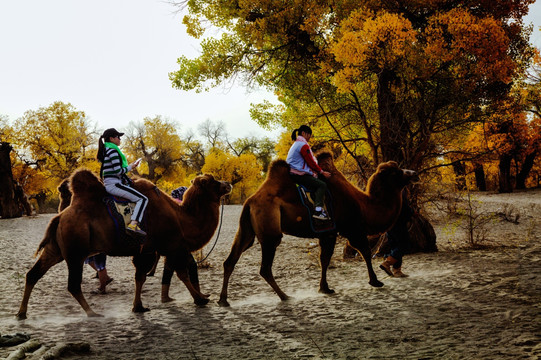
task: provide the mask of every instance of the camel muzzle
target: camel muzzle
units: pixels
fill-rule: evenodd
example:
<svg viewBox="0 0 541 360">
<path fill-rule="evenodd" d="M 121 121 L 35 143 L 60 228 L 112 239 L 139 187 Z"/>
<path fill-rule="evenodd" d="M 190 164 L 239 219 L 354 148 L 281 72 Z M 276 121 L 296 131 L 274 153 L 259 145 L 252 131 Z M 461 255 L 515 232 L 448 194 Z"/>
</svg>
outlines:
<svg viewBox="0 0 541 360">
<path fill-rule="evenodd" d="M 411 183 L 416 183 L 420 181 L 420 178 L 416 171 L 405 169 L 403 171 L 404 175 L 408 180 Z"/>
<path fill-rule="evenodd" d="M 224 195 L 229 194 L 232 192 L 233 187 L 234 186 L 229 183 L 224 181 L 220 183 L 223 185 L 221 187 L 224 194 Z"/>
</svg>

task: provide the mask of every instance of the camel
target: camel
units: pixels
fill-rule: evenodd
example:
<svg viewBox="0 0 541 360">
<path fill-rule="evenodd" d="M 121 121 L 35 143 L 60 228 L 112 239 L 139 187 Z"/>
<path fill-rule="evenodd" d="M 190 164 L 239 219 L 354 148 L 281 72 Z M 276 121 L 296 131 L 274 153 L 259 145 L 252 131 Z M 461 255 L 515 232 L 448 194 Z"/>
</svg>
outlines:
<svg viewBox="0 0 541 360">
<path fill-rule="evenodd" d="M 281 300 L 286 300 L 290 297 L 284 293 L 275 281 L 272 271 L 272 265 L 276 250 L 281 241 L 282 233 L 304 238 L 319 238 L 321 271 L 321 276 L 319 292 L 326 294 L 334 293 L 327 283 L 327 270 L 335 247 L 337 234 L 341 234 L 364 258 L 369 276 L 369 285 L 380 288 L 384 284 L 378 280 L 371 263 L 371 251 L 367 236 L 385 232 L 393 225 L 401 209 L 401 192 L 405 186 L 419 180 L 415 171 L 400 169 L 397 163 L 392 161 L 380 164 L 367 183 L 366 191 L 361 190 L 349 182 L 335 166 L 331 154 L 325 152 L 317 156 L 322 169 L 331 173 L 331 177 L 326 180 L 332 197 L 330 201 L 334 210 L 332 214 L 336 224 L 336 231 L 316 234 L 311 230 L 307 210 L 302 204 L 296 187 L 289 174 L 289 165 L 283 160 L 276 160 L 270 165 L 267 178 L 253 195 L 246 200 L 240 217 L 239 226 L 229 255 L 224 263 L 224 277 L 219 302 L 219 306 L 230 306 L 228 299 L 228 283 L 235 266 L 243 252 L 252 246 L 256 236 L 261 245 L 262 256 L 260 274 L 274 290 Z"/>
<path fill-rule="evenodd" d="M 146 274 L 152 265 L 157 252 L 165 256 L 167 264 L 173 269 L 189 291 L 197 305 L 204 305 L 208 303 L 208 296 L 200 292 L 197 270 L 191 252 L 202 248 L 211 238 L 218 224 L 220 199 L 231 191 L 232 186 L 225 182 L 215 180 L 212 175 L 206 174 L 195 178 L 186 192 L 182 206 L 175 202 L 171 197 L 160 190 L 150 181 L 143 179 L 136 179 L 133 186 L 148 197 L 149 203 L 147 207 L 145 220 L 147 239 L 143 245 L 121 243 L 115 237 L 115 227 L 102 200 L 107 194 L 101 181 L 90 170 L 80 169 L 74 172 L 69 181 L 72 194 L 71 204 L 51 220 L 36 253 L 40 257 L 27 273 L 24 293 L 17 318 L 26 319 L 29 298 L 33 288 L 42 276 L 54 265 L 65 260 L 68 267 L 68 290 L 79 303 L 89 317 L 100 316 L 91 309 L 81 291 L 82 272 L 84 259 L 101 252 L 111 256 L 132 256 L 135 269 L 135 294 L 132 312 L 145 312 L 150 310 L 143 306 L 141 299 L 142 287 L 146 279 Z"/>
</svg>

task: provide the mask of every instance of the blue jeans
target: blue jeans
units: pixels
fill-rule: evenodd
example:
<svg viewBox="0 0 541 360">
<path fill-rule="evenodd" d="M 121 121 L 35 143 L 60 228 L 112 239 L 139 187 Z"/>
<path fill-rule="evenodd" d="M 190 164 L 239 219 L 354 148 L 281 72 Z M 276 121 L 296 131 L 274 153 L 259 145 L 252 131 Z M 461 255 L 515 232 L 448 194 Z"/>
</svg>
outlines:
<svg viewBox="0 0 541 360">
<path fill-rule="evenodd" d="M 85 263 L 89 264 L 93 262 L 95 267 L 97 271 L 101 271 L 105 269 L 106 267 L 106 256 L 104 253 L 100 253 L 100 254 L 93 256 L 90 257 L 85 260 Z"/>
</svg>

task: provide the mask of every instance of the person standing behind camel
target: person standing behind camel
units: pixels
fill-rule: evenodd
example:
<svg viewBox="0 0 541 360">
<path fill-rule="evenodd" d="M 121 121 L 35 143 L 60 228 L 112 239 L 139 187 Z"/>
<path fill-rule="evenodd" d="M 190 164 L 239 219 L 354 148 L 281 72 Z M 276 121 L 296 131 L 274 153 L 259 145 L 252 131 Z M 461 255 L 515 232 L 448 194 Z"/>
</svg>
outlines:
<svg viewBox="0 0 541 360">
<path fill-rule="evenodd" d="M 384 260 L 380 266 L 380 268 L 392 277 L 409 277 L 401 271 L 403 256 L 407 250 L 409 243 L 409 234 L 407 224 L 413 215 L 415 213 L 410 206 L 407 197 L 406 190 L 402 190 L 402 205 L 400 213 L 393 227 L 387 232 L 388 240 L 388 244 L 391 249 L 389 253 L 384 255 Z"/>
<path fill-rule="evenodd" d="M 104 131 L 99 140 L 97 159 L 102 163 L 100 173 L 102 179 L 107 192 L 112 195 L 122 197 L 132 202 L 135 202 L 135 207 L 131 217 L 131 222 L 126 227 L 127 231 L 139 236 L 146 236 L 146 234 L 139 226 L 145 211 L 148 201 L 147 197 L 130 186 L 131 180 L 127 177 L 126 173 L 137 167 L 141 159 L 129 164 L 119 147 L 121 139 L 120 138 L 124 133 L 118 132 L 115 128 L 111 128 Z"/>
<path fill-rule="evenodd" d="M 108 275 L 106 265 L 106 254 L 102 253 L 89 257 L 84 262 L 94 269 L 97 273 L 98 278 L 100 283 L 99 287 L 95 293 L 100 294 L 106 294 L 106 286 L 112 282 L 113 278 Z"/>
<path fill-rule="evenodd" d="M 161 295 L 161 302 L 164 303 L 175 300 L 169 296 L 169 291 L 172 278 L 174 274 L 174 270 L 167 266 L 167 262 L 165 262 L 161 282 L 162 286 Z M 177 203 L 181 204 L 183 199 L 184 194 L 188 188 L 185 186 L 181 186 L 171 191 L 171 196 Z M 156 263 L 159 259 L 159 254 L 156 261 Z"/>
</svg>

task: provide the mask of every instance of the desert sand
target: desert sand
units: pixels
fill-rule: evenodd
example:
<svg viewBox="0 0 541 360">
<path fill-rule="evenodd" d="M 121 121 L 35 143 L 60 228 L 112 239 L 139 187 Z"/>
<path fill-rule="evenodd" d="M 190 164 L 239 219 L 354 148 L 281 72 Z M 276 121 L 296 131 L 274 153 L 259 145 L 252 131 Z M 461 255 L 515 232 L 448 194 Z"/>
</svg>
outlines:
<svg viewBox="0 0 541 360">
<path fill-rule="evenodd" d="M 66 351 L 60 357 L 65 359 L 413 359 L 541 359 L 541 190 L 533 190 L 509 194 L 475 194 L 484 210 L 493 213 L 506 212 L 520 215 L 518 224 L 496 217 L 487 227 L 486 248 L 468 249 L 463 231 L 455 226 L 456 220 L 437 213 L 430 215 L 437 234 L 438 253 L 406 255 L 403 270 L 411 276 L 403 279 L 389 278 L 377 267 L 381 259 L 372 259 L 377 274 L 385 287 L 371 288 L 363 260 L 342 260 L 343 241 L 337 245 L 327 279 L 337 294 L 327 296 L 318 293 L 319 275 L 317 240 L 285 236 L 278 250 L 273 269 L 278 283 L 293 300 L 282 303 L 259 274 L 260 249 L 257 243 L 242 256 L 231 279 L 229 290 L 230 309 L 217 306 L 222 279 L 222 264 L 227 256 L 236 231 L 241 205 L 225 205 L 222 228 L 216 247 L 209 257 L 210 267 L 199 271 L 202 291 L 211 294 L 211 301 L 206 307 L 197 307 L 181 282 L 175 277 L 171 287 L 173 302 L 162 304 L 160 298 L 162 261 L 155 276 L 148 278 L 143 291 L 143 304 L 152 310 L 143 314 L 131 313 L 134 288 L 134 269 L 130 258 L 108 257 L 108 272 L 114 279 L 103 296 L 91 294 L 99 286 L 91 267 L 85 266 L 82 289 L 94 311 L 102 314 L 103 318 L 89 318 L 67 291 L 67 269 L 64 261 L 54 267 L 37 283 L 30 299 L 27 320 L 19 321 L 15 318 L 23 292 L 25 274 L 35 261 L 33 255 L 53 214 L 0 220 L 0 335 L 26 334 L 41 345 L 42 351 L 69 343 L 89 344 L 88 352 Z M 14 356 L 20 345 L 0 348 L 0 357 Z M 40 349 L 26 354 L 26 358 L 40 358 Z M 205 255 L 209 250 L 213 241 L 204 250 Z"/>
</svg>

